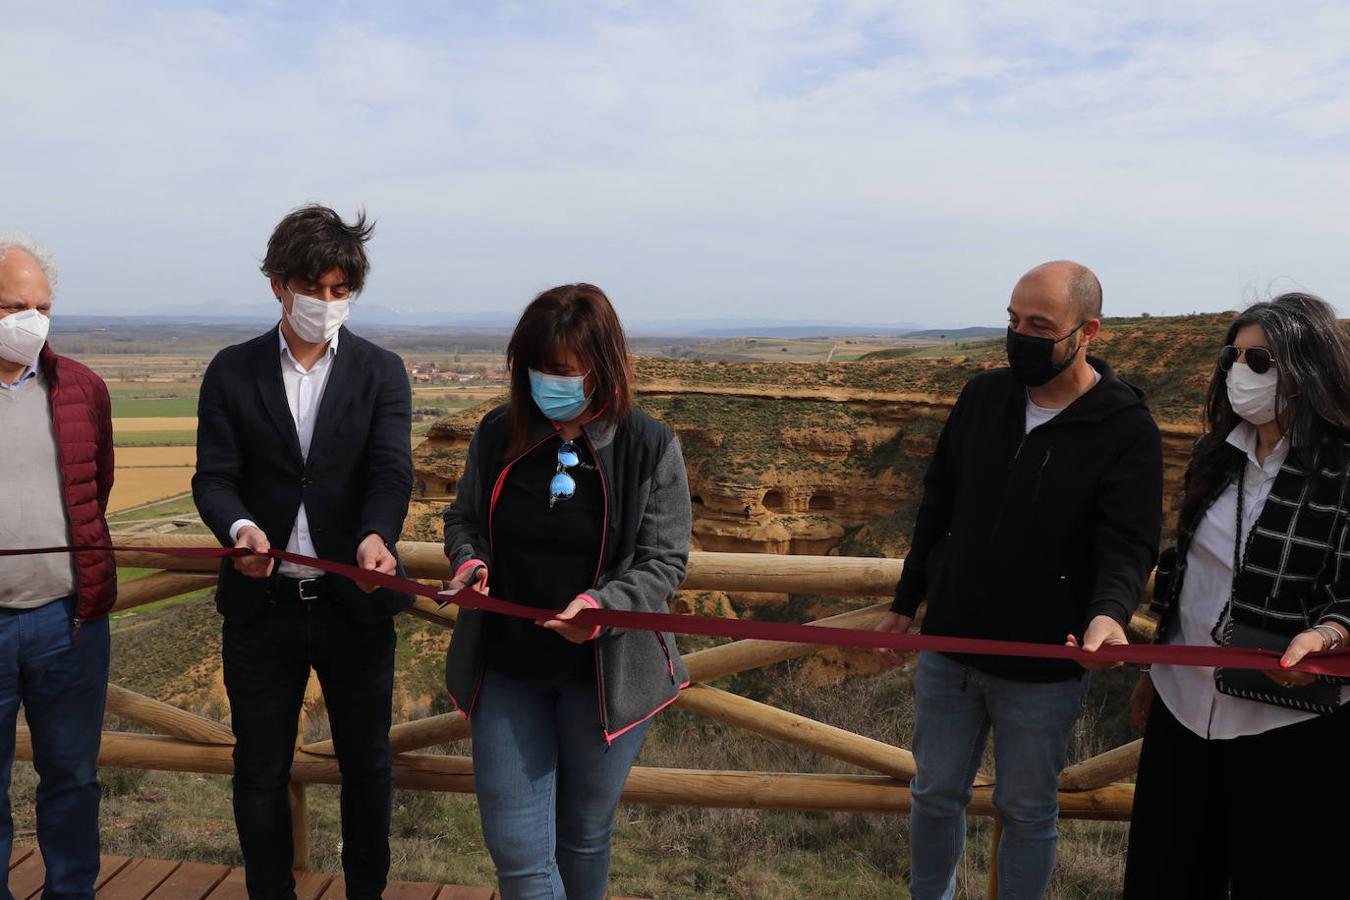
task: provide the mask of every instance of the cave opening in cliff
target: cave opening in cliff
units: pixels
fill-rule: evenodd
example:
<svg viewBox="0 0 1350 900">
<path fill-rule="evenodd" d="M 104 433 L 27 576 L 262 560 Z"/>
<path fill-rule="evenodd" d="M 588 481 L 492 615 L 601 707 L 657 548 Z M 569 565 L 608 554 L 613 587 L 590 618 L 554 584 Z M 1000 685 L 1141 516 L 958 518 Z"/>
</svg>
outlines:
<svg viewBox="0 0 1350 900">
<path fill-rule="evenodd" d="M 826 494 L 815 494 L 810 498 L 808 506 L 809 510 L 833 510 L 836 508 L 835 499 L 832 495 Z"/>
<path fill-rule="evenodd" d="M 691 498 L 691 504 L 701 506 L 705 503 L 703 499 L 700 495 L 693 495 Z"/>
<path fill-rule="evenodd" d="M 780 510 L 784 508 L 784 498 L 782 493 L 777 490 L 770 490 L 765 493 L 761 504 L 768 510 L 775 511 Z"/>
</svg>

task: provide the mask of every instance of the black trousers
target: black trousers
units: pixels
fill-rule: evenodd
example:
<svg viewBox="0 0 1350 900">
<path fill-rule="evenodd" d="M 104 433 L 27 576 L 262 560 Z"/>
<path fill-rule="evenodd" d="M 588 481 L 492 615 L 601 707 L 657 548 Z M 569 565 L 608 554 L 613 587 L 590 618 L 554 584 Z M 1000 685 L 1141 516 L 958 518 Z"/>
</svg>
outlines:
<svg viewBox="0 0 1350 900">
<path fill-rule="evenodd" d="M 1350 758 L 1350 706 L 1336 713 L 1259 734 L 1226 740 L 1204 740 L 1180 724 L 1160 699 L 1154 699 L 1141 755 L 1131 826 L 1123 895 L 1127 898 L 1243 898 L 1316 900 L 1350 897 L 1350 879 L 1344 864 L 1350 838 L 1344 793 L 1346 760 Z"/>
<path fill-rule="evenodd" d="M 342 861 L 349 898 L 379 897 L 386 886 L 390 857 L 388 837 L 394 787 L 388 737 L 391 720 L 395 635 L 391 619 L 372 625 L 355 621 L 342 604 L 322 592 L 319 600 L 277 599 L 246 623 L 224 621 L 222 657 L 235 737 L 233 803 L 249 898 L 294 898 L 293 857 L 288 786 L 299 715 L 311 666 L 321 683 L 341 775 Z"/>
</svg>

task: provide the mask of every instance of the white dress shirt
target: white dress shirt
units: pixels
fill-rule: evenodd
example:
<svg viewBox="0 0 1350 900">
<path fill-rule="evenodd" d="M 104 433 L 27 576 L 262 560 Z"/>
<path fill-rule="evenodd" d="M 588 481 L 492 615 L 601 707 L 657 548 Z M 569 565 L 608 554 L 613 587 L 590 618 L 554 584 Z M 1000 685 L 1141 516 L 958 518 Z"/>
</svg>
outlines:
<svg viewBox="0 0 1350 900">
<path fill-rule="evenodd" d="M 307 459 L 312 441 L 316 421 L 338 346 L 338 334 L 331 339 L 325 352 L 311 368 L 306 371 L 292 356 L 283 332 L 278 328 L 280 347 L 282 378 L 290 411 L 294 420 L 302 456 Z M 285 549 L 289 552 L 312 557 L 318 557 L 310 533 L 306 508 L 302 502 Z M 280 574 L 296 578 L 318 577 L 324 574 L 322 570 L 282 561 L 279 567 Z M 238 530 L 247 525 L 257 525 L 252 521 L 245 518 L 232 523 L 229 532 L 232 540 L 237 540 Z"/>
<path fill-rule="evenodd" d="M 1189 548 L 1176 617 L 1163 639 L 1164 643 L 1214 646 L 1213 631 L 1228 607 L 1231 591 L 1235 540 L 1243 540 L 1255 524 L 1290 448 L 1283 438 L 1261 464 L 1256 459 L 1257 429 L 1244 421 L 1231 432 L 1227 441 L 1248 456 L 1244 471 L 1242 534 L 1235 536 L 1237 484 L 1229 485 L 1209 507 L 1195 532 Z M 1151 677 L 1157 695 L 1181 724 L 1203 739 L 1226 739 L 1259 733 L 1312 718 L 1317 714 L 1222 694 L 1216 689 L 1213 667 L 1159 665 L 1151 666 Z M 1341 702 L 1348 700 L 1346 688 L 1341 689 Z"/>
</svg>

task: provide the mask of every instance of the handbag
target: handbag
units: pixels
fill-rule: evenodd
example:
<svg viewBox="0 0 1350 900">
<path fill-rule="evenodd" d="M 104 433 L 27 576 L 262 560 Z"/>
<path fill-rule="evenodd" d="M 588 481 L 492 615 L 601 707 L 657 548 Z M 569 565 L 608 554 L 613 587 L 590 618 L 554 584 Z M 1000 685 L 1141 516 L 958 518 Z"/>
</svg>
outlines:
<svg viewBox="0 0 1350 900">
<path fill-rule="evenodd" d="M 1337 711 L 1340 707 L 1340 686 L 1320 680 L 1302 686 L 1284 686 L 1272 680 L 1262 671 L 1246 669 L 1215 668 L 1216 687 L 1221 693 L 1245 699 L 1326 715 Z M 1224 646 L 1266 649 L 1282 652 L 1292 639 L 1290 635 L 1241 623 L 1235 623 L 1230 618 L 1226 629 Z"/>
<path fill-rule="evenodd" d="M 1340 708 L 1340 687 L 1336 684 L 1319 680 L 1303 686 L 1284 686 L 1272 680 L 1262 670 L 1218 668 L 1214 672 L 1216 687 L 1220 693 L 1258 702 L 1325 715 L 1335 712 Z M 1225 623 L 1222 646 L 1265 649 L 1283 651 L 1292 639 L 1292 635 L 1235 621 L 1233 615 L 1238 582 L 1255 527 L 1248 533 L 1246 542 L 1242 541 L 1245 474 L 1240 472 L 1237 477 L 1237 505 L 1233 572 L 1229 604 L 1224 617 Z"/>
</svg>

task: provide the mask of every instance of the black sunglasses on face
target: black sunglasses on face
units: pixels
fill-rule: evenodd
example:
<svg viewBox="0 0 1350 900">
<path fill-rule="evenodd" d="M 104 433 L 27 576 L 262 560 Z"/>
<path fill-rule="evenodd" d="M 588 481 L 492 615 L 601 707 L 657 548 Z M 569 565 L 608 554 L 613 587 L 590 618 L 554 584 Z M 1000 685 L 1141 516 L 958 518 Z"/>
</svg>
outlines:
<svg viewBox="0 0 1350 900">
<path fill-rule="evenodd" d="M 1256 374 L 1263 374 L 1271 368 L 1275 361 L 1270 351 L 1264 348 L 1257 347 L 1242 349 L 1229 345 L 1222 348 L 1219 355 L 1218 362 L 1220 369 L 1225 372 L 1229 371 L 1235 362 L 1242 361 Z"/>
</svg>

